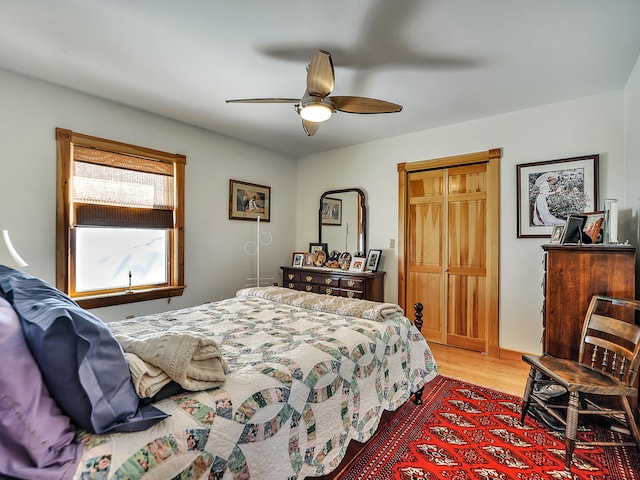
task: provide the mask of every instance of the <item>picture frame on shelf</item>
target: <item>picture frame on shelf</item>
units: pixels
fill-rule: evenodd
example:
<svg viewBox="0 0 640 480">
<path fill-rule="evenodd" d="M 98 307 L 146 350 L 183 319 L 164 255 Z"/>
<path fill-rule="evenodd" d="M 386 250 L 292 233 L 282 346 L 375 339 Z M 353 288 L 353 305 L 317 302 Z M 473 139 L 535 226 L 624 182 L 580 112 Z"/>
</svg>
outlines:
<svg viewBox="0 0 640 480">
<path fill-rule="evenodd" d="M 303 267 L 305 252 L 293 252 L 292 257 L 292 266 L 295 267 Z"/>
<path fill-rule="evenodd" d="M 351 261 L 349 269 L 350 272 L 363 272 L 365 268 L 367 261 L 366 257 L 354 256 L 351 260 Z"/>
<path fill-rule="evenodd" d="M 579 244 L 583 243 L 583 231 L 586 221 L 586 216 L 582 215 L 570 215 L 567 220 L 560 243 L 563 244 Z"/>
<path fill-rule="evenodd" d="M 591 238 L 592 243 L 603 243 L 603 242 L 605 211 L 597 211 L 595 212 L 589 212 L 585 213 L 586 219 L 583 231 Z"/>
<path fill-rule="evenodd" d="M 382 255 L 382 249 L 369 249 L 367 256 L 366 263 L 366 270 L 369 270 L 375 273 L 378 269 L 379 265 Z"/>
<path fill-rule="evenodd" d="M 329 253 L 327 252 L 328 244 L 323 242 L 324 243 L 310 243 L 309 246 L 309 252 L 314 253 L 318 251 L 323 251 L 325 254 Z"/>
<path fill-rule="evenodd" d="M 304 252 L 304 257 L 302 266 L 305 267 L 313 267 L 314 259 L 314 254 L 311 252 L 306 252 L 305 254 Z"/>
<path fill-rule="evenodd" d="M 342 225 L 342 200 L 337 198 L 325 197 L 322 202 L 322 225 L 334 225 L 338 226 Z"/>
<path fill-rule="evenodd" d="M 598 203 L 598 174 L 599 154 L 522 164 L 516 165 L 517 205 L 517 238 L 547 238 L 551 236 L 554 225 L 564 224 L 570 215 L 582 214 L 596 210 Z"/>
<path fill-rule="evenodd" d="M 261 222 L 270 222 L 271 187 L 237 180 L 229 179 L 229 219 L 256 221 L 259 217 Z"/>
<path fill-rule="evenodd" d="M 550 239 L 550 243 L 553 244 L 559 244 L 561 241 L 565 227 L 564 223 L 563 224 L 555 225 L 552 227 L 552 231 Z"/>
</svg>

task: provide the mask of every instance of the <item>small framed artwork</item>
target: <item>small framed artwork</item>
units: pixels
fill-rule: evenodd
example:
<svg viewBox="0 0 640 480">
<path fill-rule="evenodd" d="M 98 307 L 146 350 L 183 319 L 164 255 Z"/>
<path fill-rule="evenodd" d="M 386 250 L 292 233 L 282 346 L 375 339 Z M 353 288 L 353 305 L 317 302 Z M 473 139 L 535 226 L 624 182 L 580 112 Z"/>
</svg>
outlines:
<svg viewBox="0 0 640 480">
<path fill-rule="evenodd" d="M 338 225 L 338 226 L 342 224 L 342 200 L 336 198 L 324 197 L 322 204 L 322 225 Z"/>
<path fill-rule="evenodd" d="M 589 212 L 585 213 L 586 219 L 585 225 L 583 230 L 591 239 L 592 243 L 603 243 L 603 227 L 605 215 L 605 211 L 599 211 L 595 212 Z"/>
<path fill-rule="evenodd" d="M 303 265 L 305 267 L 313 267 L 314 259 L 314 254 L 310 252 L 304 254 Z"/>
<path fill-rule="evenodd" d="M 560 243 L 561 241 L 565 226 L 566 225 L 559 224 L 561 225 L 555 225 L 552 227 L 552 231 L 550 241 L 550 243 L 554 244 Z"/>
<path fill-rule="evenodd" d="M 309 250 L 312 254 L 318 251 L 323 251 L 326 255 L 327 251 L 328 245 L 327 243 L 310 243 L 309 246 Z"/>
<path fill-rule="evenodd" d="M 583 239 L 583 230 L 586 220 L 586 216 L 580 215 L 570 215 L 567 220 L 560 243 L 563 244 L 578 244 L 582 243 Z"/>
<path fill-rule="evenodd" d="M 349 271 L 354 272 L 363 272 L 365 268 L 367 261 L 368 260 L 364 257 L 354 256 L 351 261 L 350 268 L 349 266 Z"/>
<path fill-rule="evenodd" d="M 598 204 L 598 172 L 599 154 L 586 156 L 538 162 L 517 165 L 517 212 L 518 238 L 547 238 L 552 234 L 553 226 L 566 223 L 569 216 L 594 211 Z"/>
<path fill-rule="evenodd" d="M 270 222 L 271 187 L 231 179 L 229 182 L 229 219 L 247 220 L 254 221 L 260 218 L 260 221 Z"/>
<path fill-rule="evenodd" d="M 375 272 L 377 271 L 382 254 L 382 250 L 378 249 L 369 249 L 366 261 L 366 269 Z"/>
<path fill-rule="evenodd" d="M 303 265 L 305 252 L 294 252 L 292 256 L 292 266 L 295 267 L 302 267 Z"/>
</svg>

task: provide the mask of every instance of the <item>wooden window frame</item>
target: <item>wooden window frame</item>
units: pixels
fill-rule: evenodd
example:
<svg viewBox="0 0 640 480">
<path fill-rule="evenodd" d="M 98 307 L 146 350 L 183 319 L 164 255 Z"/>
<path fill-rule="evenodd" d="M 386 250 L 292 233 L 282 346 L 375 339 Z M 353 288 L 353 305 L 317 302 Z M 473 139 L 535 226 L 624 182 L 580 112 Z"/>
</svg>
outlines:
<svg viewBox="0 0 640 480">
<path fill-rule="evenodd" d="M 82 134 L 65 129 L 56 128 L 57 156 L 56 228 L 56 288 L 70 295 L 82 308 L 95 308 L 170 297 L 182 295 L 185 287 L 184 282 L 184 176 L 186 161 L 185 155 L 169 153 Z M 92 291 L 89 295 L 75 293 L 75 273 L 74 236 L 71 221 L 71 196 L 70 187 L 72 175 L 73 153 L 73 145 L 99 149 L 110 152 L 141 157 L 174 165 L 175 191 L 174 220 L 173 228 L 169 229 L 169 262 L 168 281 L 166 286 L 141 286 L 133 288 L 132 292 L 124 289 Z"/>
</svg>

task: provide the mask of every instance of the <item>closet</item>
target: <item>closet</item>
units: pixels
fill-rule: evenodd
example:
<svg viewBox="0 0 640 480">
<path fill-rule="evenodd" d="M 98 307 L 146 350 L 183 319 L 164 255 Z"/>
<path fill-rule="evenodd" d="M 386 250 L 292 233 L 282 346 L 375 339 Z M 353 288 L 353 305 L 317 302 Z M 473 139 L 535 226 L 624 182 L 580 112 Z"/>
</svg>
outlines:
<svg viewBox="0 0 640 480">
<path fill-rule="evenodd" d="M 499 163 L 501 149 L 410 163 L 398 163 L 399 185 L 399 252 L 398 303 L 407 311 L 411 311 L 416 302 L 424 304 L 422 333 L 428 341 L 487 353 L 492 356 L 499 356 L 498 318 Z"/>
</svg>

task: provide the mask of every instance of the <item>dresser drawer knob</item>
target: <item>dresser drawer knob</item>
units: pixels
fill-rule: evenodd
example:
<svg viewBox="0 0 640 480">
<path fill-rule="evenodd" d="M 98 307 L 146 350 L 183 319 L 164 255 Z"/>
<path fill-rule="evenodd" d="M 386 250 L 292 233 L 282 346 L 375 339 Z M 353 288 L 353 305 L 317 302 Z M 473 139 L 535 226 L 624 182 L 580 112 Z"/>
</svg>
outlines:
<svg viewBox="0 0 640 480">
<path fill-rule="evenodd" d="M 325 280 L 325 284 L 330 285 L 332 283 L 332 279 L 330 278 L 326 278 Z"/>
<path fill-rule="evenodd" d="M 349 298 L 353 298 L 355 294 L 355 293 L 351 291 L 349 291 L 348 293 L 347 291 L 347 295 Z"/>
<path fill-rule="evenodd" d="M 313 277 L 309 275 L 305 277 L 305 278 L 307 282 L 312 282 L 313 278 Z"/>
<path fill-rule="evenodd" d="M 289 280 L 293 280 L 295 277 L 295 275 L 293 274 L 289 274 L 288 276 Z"/>
<path fill-rule="evenodd" d="M 289 283 L 288 286 L 288 288 L 293 289 L 294 289 L 295 285 L 294 283 Z"/>
<path fill-rule="evenodd" d="M 349 287 L 352 287 L 357 283 L 353 280 L 349 280 L 348 279 L 347 284 Z"/>
<path fill-rule="evenodd" d="M 305 288 L 307 292 L 311 292 L 313 288 L 313 287 L 308 285 L 308 286 L 305 287 Z"/>
<path fill-rule="evenodd" d="M 331 295 L 333 291 L 332 288 L 327 288 L 326 287 L 325 292 L 327 295 Z"/>
</svg>

